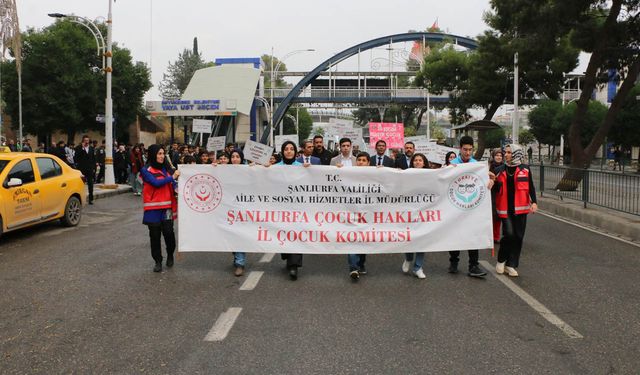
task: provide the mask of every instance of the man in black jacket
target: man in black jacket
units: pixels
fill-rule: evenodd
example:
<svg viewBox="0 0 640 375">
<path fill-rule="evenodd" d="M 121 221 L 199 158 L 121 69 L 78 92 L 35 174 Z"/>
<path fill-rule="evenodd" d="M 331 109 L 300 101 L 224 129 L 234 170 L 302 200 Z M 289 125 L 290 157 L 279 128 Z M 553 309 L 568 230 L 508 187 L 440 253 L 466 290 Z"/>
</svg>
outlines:
<svg viewBox="0 0 640 375">
<path fill-rule="evenodd" d="M 89 194 L 89 204 L 93 204 L 93 190 L 95 171 L 96 167 L 95 150 L 90 144 L 90 140 L 88 135 L 83 135 L 81 145 L 76 146 L 74 159 L 77 167 L 85 177 L 88 186 Z"/>
<path fill-rule="evenodd" d="M 331 160 L 333 157 L 335 155 L 324 147 L 324 143 L 323 136 L 319 135 L 315 135 L 313 139 L 314 150 L 312 156 L 317 157 L 320 159 L 322 165 L 330 165 Z"/>
<path fill-rule="evenodd" d="M 404 155 L 398 155 L 395 161 L 395 167 L 404 170 L 410 167 L 410 161 L 415 151 L 415 146 L 413 142 L 410 141 L 405 143 L 404 148 Z"/>
</svg>

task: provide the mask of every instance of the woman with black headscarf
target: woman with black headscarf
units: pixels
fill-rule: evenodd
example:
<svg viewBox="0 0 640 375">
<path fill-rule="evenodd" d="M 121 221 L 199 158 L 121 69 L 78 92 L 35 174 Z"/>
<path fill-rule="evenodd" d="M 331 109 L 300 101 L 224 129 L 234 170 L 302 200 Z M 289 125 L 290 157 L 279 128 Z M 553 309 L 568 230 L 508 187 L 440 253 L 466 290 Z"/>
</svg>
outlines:
<svg viewBox="0 0 640 375">
<path fill-rule="evenodd" d="M 527 165 L 522 164 L 524 154 L 521 146 L 514 144 L 505 146 L 504 158 L 507 165 L 497 168 L 494 188 L 496 192 L 496 211 L 502 222 L 502 235 L 496 268 L 498 275 L 506 272 L 509 276 L 518 277 L 517 268 L 525 234 L 527 214 L 537 212 L 536 196 L 531 171 Z"/>
<path fill-rule="evenodd" d="M 294 142 L 290 141 L 287 141 L 282 144 L 281 150 L 281 154 L 282 160 L 274 165 L 288 165 L 301 166 L 304 165 L 296 160 L 297 152 L 297 148 Z M 287 261 L 286 266 L 291 280 L 297 280 L 298 272 L 298 267 L 302 267 L 302 254 L 282 254 L 281 257 L 282 259 Z"/>
<path fill-rule="evenodd" d="M 166 266 L 172 268 L 174 261 L 173 256 L 176 246 L 173 221 L 177 216 L 177 202 L 175 194 L 176 181 L 180 174 L 178 170 L 171 169 L 165 159 L 165 151 L 163 146 L 155 144 L 149 147 L 148 152 L 147 164 L 140 171 L 143 181 L 143 205 L 144 209 L 143 224 L 148 225 L 151 248 L 151 255 L 155 262 L 153 272 L 161 272 L 162 268 L 161 235 L 164 237 L 167 255 Z"/>
</svg>

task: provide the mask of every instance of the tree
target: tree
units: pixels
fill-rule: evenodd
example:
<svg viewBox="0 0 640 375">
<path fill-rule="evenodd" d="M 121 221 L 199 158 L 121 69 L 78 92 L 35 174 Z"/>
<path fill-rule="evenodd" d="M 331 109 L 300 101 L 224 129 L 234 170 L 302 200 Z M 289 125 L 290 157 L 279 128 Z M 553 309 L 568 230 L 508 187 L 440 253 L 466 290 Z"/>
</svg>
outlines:
<svg viewBox="0 0 640 375">
<path fill-rule="evenodd" d="M 514 53 L 519 51 L 519 68 L 521 73 L 519 79 L 520 103 L 526 102 L 527 95 L 534 94 L 551 98 L 557 98 L 562 87 L 563 73 L 573 70 L 577 64 L 578 49 L 570 47 L 569 36 L 555 38 L 543 33 L 538 38 L 534 34 L 525 42 L 510 29 L 503 30 L 504 18 L 511 16 L 495 11 L 498 2 L 502 6 L 502 1 L 492 1 L 493 12 L 488 12 L 485 16 L 485 22 L 492 28 L 477 37 L 479 47 L 472 51 L 458 51 L 446 42 L 426 57 L 422 68 L 416 79 L 419 86 L 427 87 L 432 92 L 450 91 L 450 101 L 447 107 L 453 123 L 465 123 L 468 118 L 468 111 L 472 108 L 485 110 L 484 120 L 491 120 L 499 107 L 506 102 L 513 101 L 513 78 L 510 74 L 513 70 Z M 479 132 L 477 158 L 484 153 L 485 132 Z M 534 19 L 542 25 L 546 24 L 541 16 Z"/>
<path fill-rule="evenodd" d="M 608 137 L 609 140 L 616 144 L 627 148 L 640 145 L 640 102 L 637 98 L 640 94 L 640 87 L 636 86 L 629 94 L 625 100 Z"/>
<path fill-rule="evenodd" d="M 303 141 L 309 138 L 311 131 L 313 123 L 312 117 L 308 112 L 306 108 L 297 108 L 297 115 L 296 112 L 296 108 L 289 108 L 287 112 L 287 116 L 283 119 L 283 134 L 296 134 L 296 128 L 295 121 L 291 118 L 298 118 L 298 128 L 299 144 Z"/>
<path fill-rule="evenodd" d="M 102 59 L 96 55 L 95 39 L 83 28 L 67 20 L 59 21 L 48 27 L 41 30 L 30 29 L 23 35 L 23 52 L 22 70 L 24 113 L 24 130 L 43 137 L 60 129 L 72 140 L 77 132 L 88 130 L 104 130 L 104 125 L 96 122 L 96 115 L 104 113 L 105 77 L 100 71 L 102 66 Z M 151 87 L 148 68 L 142 63 L 132 63 L 130 51 L 115 44 L 113 50 L 113 67 L 112 96 L 114 104 L 114 115 L 120 128 L 134 121 L 136 115 L 142 111 L 143 94 Z M 17 80 L 14 69 L 15 61 L 2 63 L 2 83 L 3 97 L 7 105 L 7 112 L 15 119 L 18 115 Z M 98 26 L 105 29 L 105 25 Z"/>
<path fill-rule="evenodd" d="M 536 138 L 535 137 L 531 131 L 527 129 L 523 129 L 519 134 L 518 140 L 521 145 L 527 145 L 534 142 Z"/>
<path fill-rule="evenodd" d="M 638 51 L 640 36 L 640 2 L 633 0 L 617 0 L 607 1 L 555 0 L 533 3 L 527 0 L 493 0 L 492 5 L 496 21 L 494 26 L 502 32 L 521 36 L 517 39 L 522 51 L 544 38 L 547 42 L 569 39 L 571 45 L 591 54 L 581 87 L 582 91 L 576 103 L 576 109 L 570 125 L 568 140 L 572 155 L 571 165 L 574 169 L 567 172 L 558 186 L 559 189 L 575 189 L 583 175 L 582 168 L 588 166 L 614 124 L 617 116 L 628 94 L 635 86 L 640 70 L 640 55 Z M 583 142 L 583 134 L 587 127 L 586 120 L 592 93 L 597 86 L 608 80 L 607 72 L 614 68 L 620 76 L 621 85 L 604 118 L 585 146 Z"/>
<path fill-rule="evenodd" d="M 163 74 L 163 78 L 159 85 L 159 90 L 163 99 L 175 99 L 181 97 L 188 85 L 195 72 L 200 69 L 213 65 L 212 63 L 208 64 L 203 59 L 201 54 L 198 49 L 197 38 L 194 38 L 192 50 L 185 49 L 179 55 L 176 61 L 172 63 L 170 62 L 166 73 Z"/>
<path fill-rule="evenodd" d="M 500 127 L 502 128 L 493 129 L 486 131 L 485 144 L 485 148 L 498 148 L 502 146 L 502 142 L 506 137 L 504 128 Z"/>
<path fill-rule="evenodd" d="M 531 128 L 531 132 L 540 144 L 554 145 L 558 143 L 561 135 L 562 131 L 553 126 L 555 118 L 562 111 L 562 103 L 559 101 L 546 100 L 541 102 L 529 112 L 528 119 Z"/>
<path fill-rule="evenodd" d="M 273 66 L 275 72 L 277 66 L 277 72 L 286 72 L 287 68 L 285 63 L 281 63 L 277 57 L 273 56 L 273 65 L 272 64 L 272 56 L 267 54 L 263 54 L 261 58 L 263 66 L 264 71 L 270 73 L 264 75 L 264 88 L 271 88 L 271 71 Z M 282 76 L 276 76 L 276 83 L 273 87 L 283 88 L 289 86 L 284 80 Z"/>
</svg>

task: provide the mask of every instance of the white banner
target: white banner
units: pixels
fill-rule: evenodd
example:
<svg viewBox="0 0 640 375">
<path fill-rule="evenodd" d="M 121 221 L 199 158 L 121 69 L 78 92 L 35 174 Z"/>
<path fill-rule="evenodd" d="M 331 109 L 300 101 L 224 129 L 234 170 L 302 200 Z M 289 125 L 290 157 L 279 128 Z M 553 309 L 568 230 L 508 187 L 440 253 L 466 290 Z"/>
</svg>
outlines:
<svg viewBox="0 0 640 375">
<path fill-rule="evenodd" d="M 188 251 L 312 253 L 320 254 L 431 252 L 436 251 L 486 249 L 493 247 L 492 233 L 491 200 L 487 186 L 488 176 L 486 163 L 471 163 L 437 170 L 423 169 L 400 170 L 391 168 L 314 166 L 306 168 L 295 166 L 238 166 L 182 165 L 179 186 L 179 251 Z"/>
</svg>

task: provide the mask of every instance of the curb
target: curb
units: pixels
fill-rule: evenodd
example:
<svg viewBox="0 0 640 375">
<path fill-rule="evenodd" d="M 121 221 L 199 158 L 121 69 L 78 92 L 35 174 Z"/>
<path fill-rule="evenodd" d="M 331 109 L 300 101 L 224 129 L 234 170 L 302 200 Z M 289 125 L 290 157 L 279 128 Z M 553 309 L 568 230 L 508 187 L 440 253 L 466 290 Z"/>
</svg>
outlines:
<svg viewBox="0 0 640 375">
<path fill-rule="evenodd" d="M 627 215 L 623 213 L 612 212 L 603 208 L 583 208 L 581 202 L 560 201 L 545 197 L 538 197 L 538 204 L 541 209 L 551 214 L 570 220 L 600 229 L 605 232 L 615 234 L 635 242 L 640 242 L 640 218 L 633 215 Z"/>
<path fill-rule="evenodd" d="M 96 200 L 113 196 L 122 194 L 129 193 L 132 191 L 132 187 L 128 185 L 119 185 L 117 189 L 94 189 L 94 200 Z"/>
</svg>

